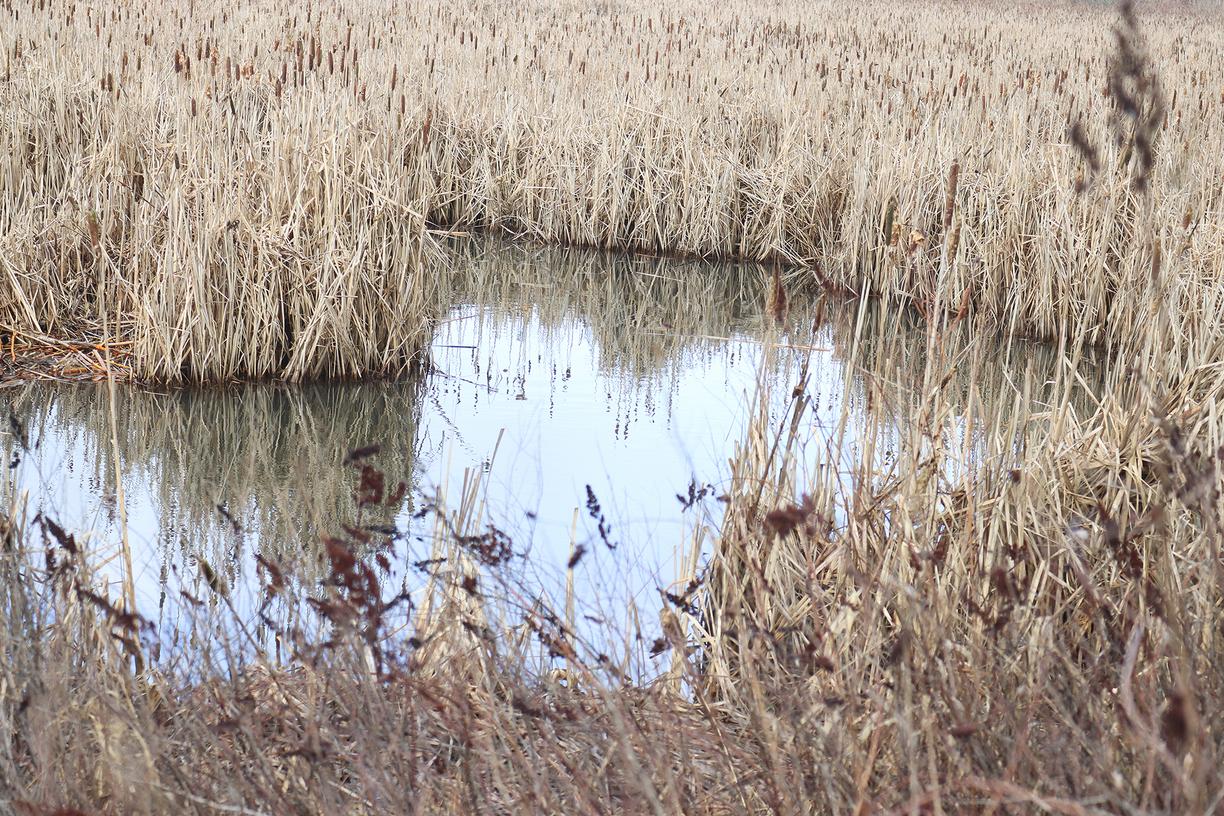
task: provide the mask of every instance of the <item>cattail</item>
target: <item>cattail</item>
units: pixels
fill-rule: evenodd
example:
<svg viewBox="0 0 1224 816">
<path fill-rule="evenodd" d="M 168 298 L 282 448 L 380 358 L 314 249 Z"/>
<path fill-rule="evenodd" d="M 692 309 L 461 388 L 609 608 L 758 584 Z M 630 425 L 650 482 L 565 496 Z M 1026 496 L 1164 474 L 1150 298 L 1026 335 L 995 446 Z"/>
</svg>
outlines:
<svg viewBox="0 0 1224 816">
<path fill-rule="evenodd" d="M 942 227 L 945 232 L 949 229 L 952 223 L 955 207 L 955 201 L 957 190 L 959 175 L 959 162 L 954 160 L 950 170 L 943 212 Z"/>
<path fill-rule="evenodd" d="M 86 225 L 91 248 L 96 251 L 100 243 L 100 226 L 95 214 L 91 211 L 87 216 L 86 221 Z"/>
<path fill-rule="evenodd" d="M 954 224 L 952 229 L 948 236 L 946 248 L 946 258 L 949 265 L 955 257 L 959 244 L 961 228 L 961 222 L 958 218 Z"/>
<path fill-rule="evenodd" d="M 882 234 L 887 239 L 893 231 L 895 224 L 894 222 L 897 208 L 897 202 L 895 197 L 890 197 L 888 204 L 885 211 L 882 227 Z"/>
</svg>

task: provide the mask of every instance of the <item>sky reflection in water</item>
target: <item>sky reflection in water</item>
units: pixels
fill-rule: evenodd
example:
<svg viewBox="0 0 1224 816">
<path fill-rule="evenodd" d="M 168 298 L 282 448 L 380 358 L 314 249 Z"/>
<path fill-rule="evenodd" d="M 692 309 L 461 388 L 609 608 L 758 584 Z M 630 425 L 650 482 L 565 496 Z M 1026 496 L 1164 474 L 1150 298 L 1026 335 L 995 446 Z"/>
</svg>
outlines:
<svg viewBox="0 0 1224 816">
<path fill-rule="evenodd" d="M 784 333 L 762 316 L 766 271 L 591 253 L 487 247 L 460 254 L 458 280 L 432 346 L 434 370 L 423 382 L 242 386 L 160 392 L 120 387 L 116 400 L 116 432 L 139 603 L 146 615 L 167 615 L 163 588 L 173 571 L 195 581 L 194 555 L 203 554 L 236 588 L 252 581 L 254 552 L 313 568 L 319 535 L 354 519 L 354 471 L 340 462 L 351 448 L 380 443 L 377 465 L 415 488 L 384 520 L 412 533 L 400 549 L 400 564 L 430 556 L 431 522 L 414 520 L 414 512 L 435 498 L 455 508 L 466 479 L 483 478 L 483 519 L 511 535 L 525 581 L 560 598 L 572 546 L 589 552 L 575 571 L 576 593 L 584 613 L 621 619 L 629 599 L 651 613 L 660 606 L 657 588 L 688 579 L 694 528 L 718 526 L 729 458 L 746 432 L 759 382 L 768 382 L 773 424 L 780 422 L 807 361 L 810 404 L 803 425 L 811 467 L 837 459 L 848 469 L 859 455 L 853 440 L 870 419 L 883 425 L 883 455 L 898 436 L 885 406 L 868 407 L 862 371 L 845 363 L 855 316 L 846 314 L 812 330 L 813 307 L 797 302 Z M 35 446 L 13 470 L 18 486 L 30 492 L 30 514 L 42 510 L 70 529 L 91 532 L 99 553 L 114 552 L 120 530 L 105 385 L 32 385 L 7 394 Z M 851 406 L 848 444 L 832 447 L 844 400 Z M 688 491 L 712 484 L 711 494 L 687 510 L 677 496 Z M 587 503 L 591 494 L 611 529 L 605 543 Z M 899 381 L 884 388 L 904 403 L 906 388 Z M 411 585 L 417 578 L 400 566 L 393 579 Z M 867 335 L 895 335 L 897 327 L 883 327 Z"/>
</svg>

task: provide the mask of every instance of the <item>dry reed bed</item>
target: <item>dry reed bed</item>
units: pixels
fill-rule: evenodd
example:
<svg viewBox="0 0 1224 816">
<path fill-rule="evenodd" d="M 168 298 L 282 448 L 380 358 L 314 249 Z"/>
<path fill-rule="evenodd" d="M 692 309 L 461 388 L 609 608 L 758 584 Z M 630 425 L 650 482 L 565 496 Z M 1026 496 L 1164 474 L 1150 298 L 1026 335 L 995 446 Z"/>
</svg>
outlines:
<svg viewBox="0 0 1224 816">
<path fill-rule="evenodd" d="M 1074 331 L 1097 343 L 1126 343 L 1140 330 L 1154 239 L 1179 260 L 1173 281 L 1187 335 L 1216 322 L 1223 253 L 1220 21 L 1218 15 L 1163 9 L 1147 25 L 1150 54 L 1167 90 L 1151 184 L 1158 237 L 1136 226 L 1141 201 L 1125 180 L 1137 158 L 1107 138 L 1110 12 L 1086 5 L 984 6 L 981 15 L 938 4 L 780 4 L 573 5 L 547 2 L 459 9 L 362 3 L 304 8 L 282 2 L 156 8 L 107 2 L 68 6 L 37 0 L 0 6 L 2 198 L 0 321 L 19 330 L 75 336 L 85 331 L 133 339 L 133 370 L 156 378 L 302 377 L 395 369 L 416 346 L 427 314 L 418 296 L 427 285 L 422 217 L 448 227 L 499 229 L 549 242 L 809 263 L 829 285 L 890 296 L 928 311 L 936 301 L 968 304 L 989 326 L 1047 338 Z M 1086 198 L 1074 190 L 1086 167 L 1066 138 L 1072 120 L 1082 120 L 1100 151 L 1101 168 Z M 960 168 L 955 223 L 941 220 L 953 162 Z"/>
<path fill-rule="evenodd" d="M 4 108 L 0 257 L 4 275 L 0 319 L 17 334 L 124 341 L 124 362 L 142 379 L 199 380 L 276 376 L 292 379 L 399 372 L 419 350 L 427 329 L 423 281 L 429 254 L 418 204 L 403 182 L 403 168 L 386 160 L 390 137 L 365 112 L 320 93 L 300 93 L 291 104 L 278 104 L 269 87 L 255 84 L 225 98 L 229 117 L 210 115 L 212 103 L 174 85 L 173 63 L 129 29 L 118 79 L 97 81 L 89 75 L 95 60 L 109 53 L 72 42 L 86 16 L 98 20 L 110 13 L 80 9 L 73 24 L 69 12 L 44 7 L 43 14 L 64 28 L 40 35 L 35 11 L 7 8 L 3 35 L 10 78 L 0 87 Z"/>
<path fill-rule="evenodd" d="M 706 644 L 705 662 L 683 672 L 753 725 L 777 796 L 801 789 L 828 807 L 816 790 L 830 778 L 823 752 L 846 757 L 853 789 L 840 806 L 859 809 L 889 789 L 896 809 L 971 811 L 1008 802 L 1003 811 L 1213 813 L 1224 803 L 1219 699 L 1224 690 L 1220 593 L 1224 583 L 1224 461 L 1218 400 L 1224 386 L 1218 366 L 1200 358 L 1194 386 L 1146 360 L 1113 366 L 1096 407 L 1085 412 L 1068 398 L 1077 372 L 1069 362 L 1054 382 L 1049 410 L 1031 410 L 1027 396 L 1010 415 L 987 407 L 970 415 L 990 450 L 970 471 L 946 467 L 958 444 L 943 431 L 953 368 L 968 369 L 971 380 L 993 365 L 991 355 L 970 345 L 967 355 L 935 354 L 912 410 L 908 451 L 891 471 L 873 466 L 871 434 L 855 440 L 865 452 L 851 480 L 833 472 L 797 477 L 794 452 L 804 440 L 759 424 L 734 460 L 738 470 L 723 526 L 714 543 L 705 609 L 687 617 Z M 895 385 L 879 381 L 875 398 L 884 400 Z M 989 795 L 974 803 L 962 786 Z M 807 736 L 798 723 L 809 723 L 821 736 Z"/>
<path fill-rule="evenodd" d="M 984 23 L 941 22 L 936 5 L 906 6 L 912 26 L 897 27 L 894 6 L 879 4 L 835 17 L 841 39 L 767 19 L 744 5 L 652 16 L 631 7 L 482 9 L 475 36 L 445 9 L 406 11 L 407 31 L 371 17 L 356 18 L 351 43 L 341 19 L 284 21 L 295 55 L 216 34 L 218 86 L 249 58 L 271 99 L 284 64 L 283 100 L 341 84 L 371 114 L 395 121 L 405 87 L 403 145 L 417 143 L 412 193 L 438 222 L 498 226 L 556 240 L 732 254 L 814 256 L 832 281 L 872 287 L 929 315 L 923 374 L 897 406 L 909 412 L 911 440 L 889 469 L 877 470 L 869 434 L 856 472 L 797 473 L 800 424 L 758 423 L 739 452 L 709 571 L 662 603 L 658 649 L 673 655 L 672 670 L 647 691 L 626 686 L 596 645 L 581 643 L 524 588 L 500 580 L 500 543 L 483 536 L 476 488 L 439 529 L 433 602 L 404 629 L 386 626 L 362 562 L 332 549 L 332 581 L 322 587 L 325 631 L 280 633 L 301 668 L 268 673 L 269 649 L 226 616 L 227 596 L 217 588 L 161 656 L 131 643 L 141 626 L 92 594 L 89 566 L 69 539 L 15 509 L 5 516 L 0 717 L 12 739 L 0 743 L 4 804 L 38 814 L 65 805 L 107 812 L 217 811 L 453 812 L 904 812 L 1217 813 L 1224 799 L 1220 656 L 1224 471 L 1220 451 L 1220 243 L 1217 21 L 1173 15 L 1148 32 L 1169 98 L 1169 124 L 1145 194 L 1132 191 L 1127 170 L 1101 172 L 1085 194 L 1072 194 L 1077 165 L 1062 137 L 1072 105 L 1081 106 L 1107 168 L 1119 159 L 1100 134 L 1104 16 L 1077 7 L 998 10 Z M 994 361 L 976 330 L 961 347 L 953 333 L 984 320 L 1004 329 L 1059 337 L 1062 366 L 1047 410 L 1026 408 L 1035 383 L 1024 381 L 1013 412 L 984 408 L 972 385 Z M 1084 411 L 1071 400 L 1085 344 L 1116 344 L 1097 401 Z M 185 83 L 178 110 L 223 99 L 189 43 L 193 74 L 145 80 L 145 99 L 168 81 Z M 946 420 L 965 411 L 989 450 L 971 469 L 946 467 L 956 455 Z M 532 671 L 541 648 L 564 662 L 565 682 Z M 247 19 L 227 18 L 240 31 L 267 30 L 279 18 L 256 8 Z M 952 157 L 961 161 L 955 207 L 943 207 Z M 65 58 L 97 81 L 96 49 Z M 962 403 L 948 389 L 967 370 L 971 390 Z M 872 352 L 884 363 L 904 356 L 880 339 Z M 574 63 L 545 36 L 575 40 Z M 807 56 L 782 58 L 788 36 Z M 384 52 L 418 46 L 402 64 Z M 18 83 L 40 81 L 17 61 Z M 695 92 L 675 67 L 692 64 Z M 875 400 L 897 387 L 879 376 Z M 797 79 L 824 90 L 801 98 Z M 736 61 L 760 47 L 760 66 Z"/>
</svg>

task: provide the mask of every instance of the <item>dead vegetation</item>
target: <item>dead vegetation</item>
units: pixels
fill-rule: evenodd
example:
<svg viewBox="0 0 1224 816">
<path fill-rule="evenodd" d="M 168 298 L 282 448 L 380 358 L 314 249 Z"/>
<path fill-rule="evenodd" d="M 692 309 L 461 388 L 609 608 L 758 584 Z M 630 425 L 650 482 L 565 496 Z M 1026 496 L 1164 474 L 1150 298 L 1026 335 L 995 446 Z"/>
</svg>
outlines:
<svg viewBox="0 0 1224 816">
<path fill-rule="evenodd" d="M 1110 10 L 1086 4 L 1043 4 L 1040 11 L 994 4 L 976 16 L 936 2 L 893 4 L 758 4 L 568 5 L 546 1 L 459 9 L 360 3 L 302 8 L 290 3 L 141 6 L 8 0 L 0 6 L 0 156 L 0 318 L 8 345 L 31 334 L 124 348 L 124 369 L 145 379 L 311 378 L 401 371 L 419 348 L 431 315 L 428 293 L 440 270 L 430 265 L 428 228 L 495 230 L 544 242 L 782 262 L 805 267 L 810 284 L 885 297 L 929 312 L 938 303 L 970 313 L 996 331 L 1047 338 L 1078 334 L 1097 344 L 1121 344 L 1140 334 L 1147 310 L 1142 281 L 1152 240 L 1135 216 L 1150 208 L 1177 276 L 1169 281 L 1178 325 L 1198 323 L 1218 307 L 1221 260 L 1221 24 L 1217 15 L 1170 8 L 1111 65 Z M 1149 86 L 1140 59 L 1159 54 L 1162 84 Z M 1164 88 L 1159 106 L 1134 107 L 1134 94 Z M 1097 145 L 1086 166 L 1074 150 L 1085 139 Z"/>
<path fill-rule="evenodd" d="M 561 240 L 589 242 L 580 228 L 597 204 L 626 205 L 591 242 L 743 255 L 847 253 L 841 266 L 821 262 L 827 276 L 905 302 L 925 317 L 920 375 L 903 383 L 886 374 L 902 352 L 859 319 L 850 339 L 884 372 L 869 379 L 869 401 L 906 418 L 907 442 L 885 468 L 869 431 L 855 439 L 859 464 L 846 472 L 840 450 L 846 438 L 829 444 L 828 467 L 801 473 L 801 417 L 809 409 L 804 383 L 796 383 L 788 416 L 780 424 L 763 412 L 735 456 L 710 562 L 662 595 L 658 639 L 641 647 L 671 658 L 670 670 L 654 678 L 627 676 L 617 656 L 513 579 L 511 542 L 485 515 L 473 482 L 452 507 L 427 506 L 437 521 L 431 557 L 411 564 L 426 589 L 409 595 L 385 582 L 391 552 L 359 520 L 394 497 L 364 448 L 345 457 L 356 481 L 355 521 L 325 540 L 329 574 L 303 578 L 288 563 L 261 563 L 264 598 L 254 612 L 241 612 L 225 582 L 206 576 L 206 592 L 181 596 L 184 613 L 171 628 L 156 627 L 110 595 L 88 552 L 48 517 L 27 518 L 15 498 L 0 523 L 0 805 L 22 812 L 1218 813 L 1224 807 L 1224 440 L 1217 159 L 1204 105 L 1217 105 L 1211 72 L 1187 17 L 1151 29 L 1143 47 L 1125 5 L 1111 73 L 1088 72 L 1093 49 L 1073 47 L 1087 64 L 1054 58 L 1070 48 L 1067 32 L 1095 30 L 1097 13 L 1061 6 L 1039 24 L 999 9 L 980 36 L 940 29 L 931 6 L 903 34 L 871 5 L 837 23 L 858 44 L 860 59 L 825 63 L 808 81 L 844 91 L 846 122 L 862 85 L 899 83 L 903 69 L 860 58 L 890 45 L 934 50 L 949 35 L 966 72 L 912 73 L 924 103 L 996 114 L 960 120 L 963 146 L 935 127 L 909 137 L 933 140 L 897 163 L 903 170 L 868 173 L 872 160 L 900 142 L 853 139 L 857 152 L 841 177 L 832 159 L 816 184 L 777 156 L 770 165 L 806 190 L 833 188 L 826 202 L 858 202 L 843 227 L 796 251 L 784 217 L 761 217 L 769 209 L 735 210 L 734 228 L 699 230 L 695 215 L 642 219 L 642 197 L 589 196 L 568 212 L 533 154 L 612 144 L 635 155 L 641 143 L 579 119 L 540 128 L 528 115 L 500 128 L 471 126 L 490 96 L 456 94 L 418 110 L 422 162 L 448 159 L 465 191 L 423 194 L 429 212 Z M 682 76 L 654 57 L 677 37 L 703 83 L 690 97 L 710 106 L 732 45 L 762 56 L 755 75 L 793 77 L 768 60 L 777 58 L 757 40 L 803 47 L 802 30 L 731 6 L 688 24 L 605 5 L 580 14 L 610 44 L 560 71 L 564 50 L 524 47 L 502 61 L 487 92 L 554 67 L 560 100 L 591 103 L 591 121 L 616 122 L 607 100 L 628 94 L 618 127 L 717 141 L 739 127 L 712 113 L 695 132 L 678 127 Z M 397 114 L 386 91 L 413 75 L 382 54 L 368 64 L 351 49 L 380 47 L 371 23 L 353 26 L 354 47 L 335 18 L 289 40 L 280 94 L 304 93 L 329 66 L 363 65 L 353 98 Z M 1017 382 L 1015 407 L 985 408 L 975 386 L 993 365 L 984 325 L 1058 339 L 1059 368 L 1049 383 Z M 437 26 L 453 25 L 441 57 L 429 49 L 413 71 L 449 79 L 461 47 L 492 66 L 490 29 L 462 29 L 442 13 L 411 35 L 442 42 Z M 1081 392 L 1086 348 L 1104 342 L 1110 348 L 1087 406 Z M 186 47 L 173 62 L 176 75 L 201 87 L 210 59 Z M 1157 87 L 1145 71 L 1144 48 L 1179 54 Z M 1085 109 L 1085 125 L 1037 104 L 1073 95 Z M 671 108 L 631 114 L 655 81 Z M 1108 75 L 1114 107 L 1101 111 L 1092 89 Z M 708 190 L 698 150 L 685 185 Z M 1110 138 L 1102 141 L 1088 113 L 1121 112 L 1109 118 Z M 764 163 L 731 178 L 777 182 Z M 629 60 L 618 40 L 661 44 Z M 1184 150 L 1159 150 L 1168 121 Z M 888 127 L 914 127 L 899 105 Z M 601 95 L 584 78 L 612 76 Z M 550 26 L 570 36 L 561 7 Z M 1008 66 L 1022 52 L 1040 68 Z"/>
<path fill-rule="evenodd" d="M 326 571 L 261 555 L 259 602 L 244 607 L 221 575 L 182 585 L 176 614 L 155 627 L 112 598 L 85 549 L 49 518 L 23 518 L 19 504 L 5 514 L 2 716 L 11 739 L 0 748 L 0 766 L 17 812 L 300 812 L 911 812 L 1212 813 L 1220 804 L 1220 629 L 1222 466 L 1216 403 L 1192 398 L 1224 388 L 1217 366 L 1201 367 L 1192 387 L 1130 376 L 1126 366 L 1113 366 L 1096 408 L 1083 414 L 1068 400 L 1015 413 L 985 409 L 972 392 L 991 357 L 970 344 L 930 360 L 926 391 L 910 387 L 888 410 L 908 412 L 911 437 L 890 468 L 879 468 L 866 435 L 857 472 L 798 473 L 801 423 L 760 421 L 743 444 L 709 564 L 664 593 L 655 639 L 634 647 L 670 657 L 670 669 L 655 677 L 626 675 L 612 646 L 586 640 L 567 615 L 515 580 L 515 549 L 482 512 L 476 484 L 451 508 L 423 507 L 438 518 L 430 557 L 399 565 L 422 578 L 425 591 L 404 595 L 388 575 L 405 556 L 387 541 L 395 532 L 362 522 L 398 493 L 375 472 L 376 450 L 350 452 L 354 517 L 326 538 Z M 977 433 L 987 449 L 967 467 L 959 449 Z M 893 361 L 887 328 L 874 341 L 871 360 Z M 1050 387 L 1055 394 L 1071 389 L 1077 369 L 1068 363 Z M 888 376 L 876 376 L 877 399 L 897 388 Z M 793 412 L 807 410 L 802 386 L 793 395 Z M 951 371 L 967 366 L 967 395 Z"/>
</svg>

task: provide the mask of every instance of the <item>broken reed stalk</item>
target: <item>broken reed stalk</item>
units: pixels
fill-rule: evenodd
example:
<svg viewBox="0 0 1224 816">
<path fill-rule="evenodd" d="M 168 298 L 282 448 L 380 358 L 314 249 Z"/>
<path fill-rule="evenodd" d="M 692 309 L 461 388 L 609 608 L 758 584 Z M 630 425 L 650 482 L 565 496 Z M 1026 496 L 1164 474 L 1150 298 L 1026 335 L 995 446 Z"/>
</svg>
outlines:
<svg viewBox="0 0 1224 816">
<path fill-rule="evenodd" d="M 110 343 L 107 341 L 105 362 L 107 397 L 107 408 L 113 469 L 116 506 L 119 518 L 121 555 L 123 569 L 122 576 L 122 594 L 125 610 L 132 614 L 137 610 L 133 561 L 127 519 L 127 505 L 125 495 L 118 437 L 115 404 L 116 397 L 113 369 L 110 358 Z M 103 336 L 109 340 L 109 335 L 104 317 Z"/>
</svg>

